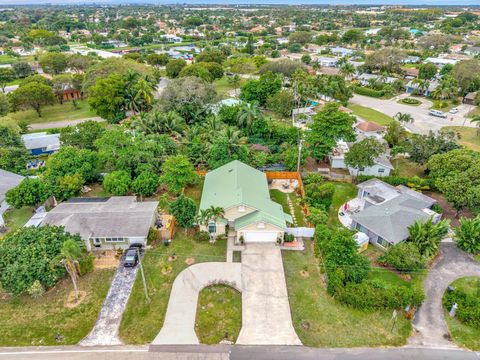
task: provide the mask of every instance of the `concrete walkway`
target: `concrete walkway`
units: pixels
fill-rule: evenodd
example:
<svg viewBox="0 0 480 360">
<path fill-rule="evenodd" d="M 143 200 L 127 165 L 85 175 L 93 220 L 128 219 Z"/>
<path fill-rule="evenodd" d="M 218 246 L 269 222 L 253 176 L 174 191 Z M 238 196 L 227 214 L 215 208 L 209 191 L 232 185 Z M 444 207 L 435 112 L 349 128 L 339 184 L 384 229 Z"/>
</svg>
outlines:
<svg viewBox="0 0 480 360">
<path fill-rule="evenodd" d="M 293 327 L 280 247 L 272 243 L 248 243 L 242 254 L 242 327 L 236 344 L 251 345 L 302 345 Z"/>
<path fill-rule="evenodd" d="M 442 302 L 443 295 L 450 283 L 459 278 L 469 276 L 480 276 L 480 264 L 465 253 L 457 248 L 454 242 L 449 241 L 441 243 L 441 257 L 431 269 L 424 283 L 426 298 L 416 315 L 413 324 L 417 334 L 409 339 L 408 344 L 411 345 L 435 347 L 456 347 L 449 339 L 449 332 L 445 320 Z"/>
<path fill-rule="evenodd" d="M 106 120 L 100 117 L 89 117 L 91 118 L 86 118 L 71 120 L 65 120 L 49 122 L 39 123 L 33 123 L 28 125 L 29 129 L 32 130 L 44 130 L 56 128 L 64 128 L 70 126 L 75 126 L 81 123 L 88 121 L 102 122 L 106 121 Z"/>
<path fill-rule="evenodd" d="M 85 346 L 108 345 L 121 345 L 122 343 L 118 335 L 119 328 L 123 313 L 127 304 L 129 297 L 135 281 L 139 266 L 132 268 L 125 268 L 122 260 L 119 266 L 112 281 L 111 286 L 103 304 L 98 318 L 92 330 L 79 344 Z"/>
<path fill-rule="evenodd" d="M 152 343 L 152 345 L 168 344 L 200 344 L 194 329 L 199 292 L 206 287 L 215 284 L 226 284 L 242 292 L 242 286 L 241 263 L 206 262 L 193 265 L 184 270 L 178 275 L 173 284 L 168 304 L 167 311 L 162 329 Z"/>
</svg>

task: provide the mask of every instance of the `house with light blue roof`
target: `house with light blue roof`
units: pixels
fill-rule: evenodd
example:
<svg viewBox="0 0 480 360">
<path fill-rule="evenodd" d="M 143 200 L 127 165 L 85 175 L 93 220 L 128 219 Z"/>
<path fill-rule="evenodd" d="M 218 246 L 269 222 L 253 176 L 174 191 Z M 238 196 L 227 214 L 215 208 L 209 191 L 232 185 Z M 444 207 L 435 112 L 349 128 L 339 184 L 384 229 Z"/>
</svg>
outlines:
<svg viewBox="0 0 480 360">
<path fill-rule="evenodd" d="M 205 210 L 213 206 L 224 208 L 224 217 L 216 220 L 211 220 L 207 225 L 203 224 L 199 227 L 203 231 L 207 231 L 213 236 L 224 234 L 228 231 L 230 234 L 234 233 L 237 242 L 271 242 L 282 241 L 288 224 L 294 222 L 289 214 L 284 213 L 281 205 L 271 200 L 266 175 L 262 172 L 236 160 L 207 173 L 205 179 L 200 206 L 200 210 Z"/>
</svg>

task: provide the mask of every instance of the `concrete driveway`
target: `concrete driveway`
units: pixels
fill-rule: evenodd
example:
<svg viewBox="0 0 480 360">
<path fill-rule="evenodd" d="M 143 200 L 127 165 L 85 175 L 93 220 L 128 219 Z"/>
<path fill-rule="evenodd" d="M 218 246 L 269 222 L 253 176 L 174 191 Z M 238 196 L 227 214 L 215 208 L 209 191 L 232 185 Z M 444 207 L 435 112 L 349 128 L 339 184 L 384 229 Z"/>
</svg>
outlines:
<svg viewBox="0 0 480 360">
<path fill-rule="evenodd" d="M 469 112 L 472 108 L 471 106 L 462 104 L 457 107 L 459 109 L 459 113 L 453 115 L 449 114 L 446 119 L 432 116 L 428 114 L 429 108 L 427 103 L 423 103 L 419 107 L 397 103 L 398 98 L 393 98 L 389 100 L 380 99 L 354 94 L 353 98 L 349 102 L 374 109 L 387 115 L 393 117 L 399 112 L 412 114 L 414 122 L 406 125 L 405 127 L 410 131 L 414 133 L 427 134 L 430 130 L 437 131 L 446 126 L 462 126 L 475 127 L 476 125 L 471 123 L 464 115 Z"/>
<path fill-rule="evenodd" d="M 413 324 L 417 333 L 408 340 L 409 345 L 440 347 L 452 347 L 456 346 L 449 340 L 449 332 L 445 320 L 442 302 L 443 295 L 450 283 L 459 278 L 467 276 L 480 276 L 480 264 L 474 260 L 468 255 L 457 248 L 455 243 L 451 241 L 441 243 L 441 258 L 431 269 L 424 283 L 426 298 L 416 315 Z"/>
<path fill-rule="evenodd" d="M 247 345 L 302 345 L 293 327 L 280 247 L 272 243 L 248 243 L 242 254 L 242 328 L 236 343 Z"/>
<path fill-rule="evenodd" d="M 79 344 L 84 346 L 107 345 L 121 345 L 122 343 L 118 335 L 119 326 L 132 289 L 135 281 L 139 266 L 132 268 L 124 268 L 122 259 L 113 279 L 109 291 L 101 309 L 100 314 L 92 330 Z"/>
</svg>

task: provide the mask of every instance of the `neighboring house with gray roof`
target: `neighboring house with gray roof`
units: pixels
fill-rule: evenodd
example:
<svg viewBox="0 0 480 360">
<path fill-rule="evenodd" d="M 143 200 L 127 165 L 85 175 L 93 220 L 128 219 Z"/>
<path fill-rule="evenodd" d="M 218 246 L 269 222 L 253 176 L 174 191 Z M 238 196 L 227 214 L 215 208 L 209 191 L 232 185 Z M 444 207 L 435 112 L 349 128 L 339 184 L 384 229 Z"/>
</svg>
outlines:
<svg viewBox="0 0 480 360">
<path fill-rule="evenodd" d="M 5 194 L 11 189 L 17 186 L 23 181 L 24 177 L 8 171 L 0 169 L 0 228 L 6 225 L 3 218 L 3 214 L 9 209 L 9 205 L 5 199 Z"/>
<path fill-rule="evenodd" d="M 154 225 L 156 219 L 158 202 L 154 201 L 137 202 L 135 196 L 115 196 L 108 198 L 73 198 L 60 204 L 47 213 L 41 222 L 40 226 L 46 225 L 63 226 L 65 230 L 73 234 L 79 234 L 86 244 L 88 250 L 99 250 L 127 248 L 132 244 L 140 243 L 145 245 L 150 228 Z"/>
<path fill-rule="evenodd" d="M 282 239 L 287 228 L 287 222 L 292 224 L 292 217 L 284 213 L 281 205 L 271 200 L 266 175 L 262 172 L 251 167 L 236 160 L 207 173 L 205 179 L 200 206 L 200 210 L 205 210 L 212 206 L 224 208 L 224 217 L 215 221 L 211 220 L 208 225 L 201 224 L 200 229 L 208 232 L 214 236 L 225 234 L 227 224 L 231 234 L 236 237 L 237 243 L 242 238 L 247 242 L 275 242 Z"/>
<path fill-rule="evenodd" d="M 351 222 L 350 227 L 366 234 L 369 238 L 370 243 L 386 248 L 399 243 L 407 239 L 409 235 L 408 227 L 418 221 L 425 221 L 432 217 L 435 223 L 441 219 L 441 215 L 430 209 L 437 201 L 429 197 L 404 186 L 400 186 L 394 187 L 378 179 L 374 178 L 359 184 L 357 197 L 354 201 L 358 208 L 353 209 L 343 208 L 344 213 L 350 212 Z"/>
</svg>

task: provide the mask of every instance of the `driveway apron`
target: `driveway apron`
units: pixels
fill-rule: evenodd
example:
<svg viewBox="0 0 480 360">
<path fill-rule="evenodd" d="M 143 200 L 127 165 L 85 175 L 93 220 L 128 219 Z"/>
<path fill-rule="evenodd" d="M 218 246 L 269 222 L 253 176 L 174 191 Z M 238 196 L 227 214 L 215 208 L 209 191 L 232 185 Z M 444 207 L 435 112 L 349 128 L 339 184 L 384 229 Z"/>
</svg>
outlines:
<svg viewBox="0 0 480 360">
<path fill-rule="evenodd" d="M 104 302 L 99 316 L 92 330 L 79 344 L 84 346 L 107 345 L 119 345 L 123 343 L 118 336 L 118 332 L 123 313 L 135 281 L 139 266 L 132 268 L 125 268 L 122 261 L 117 269 L 107 296 Z"/>
</svg>

